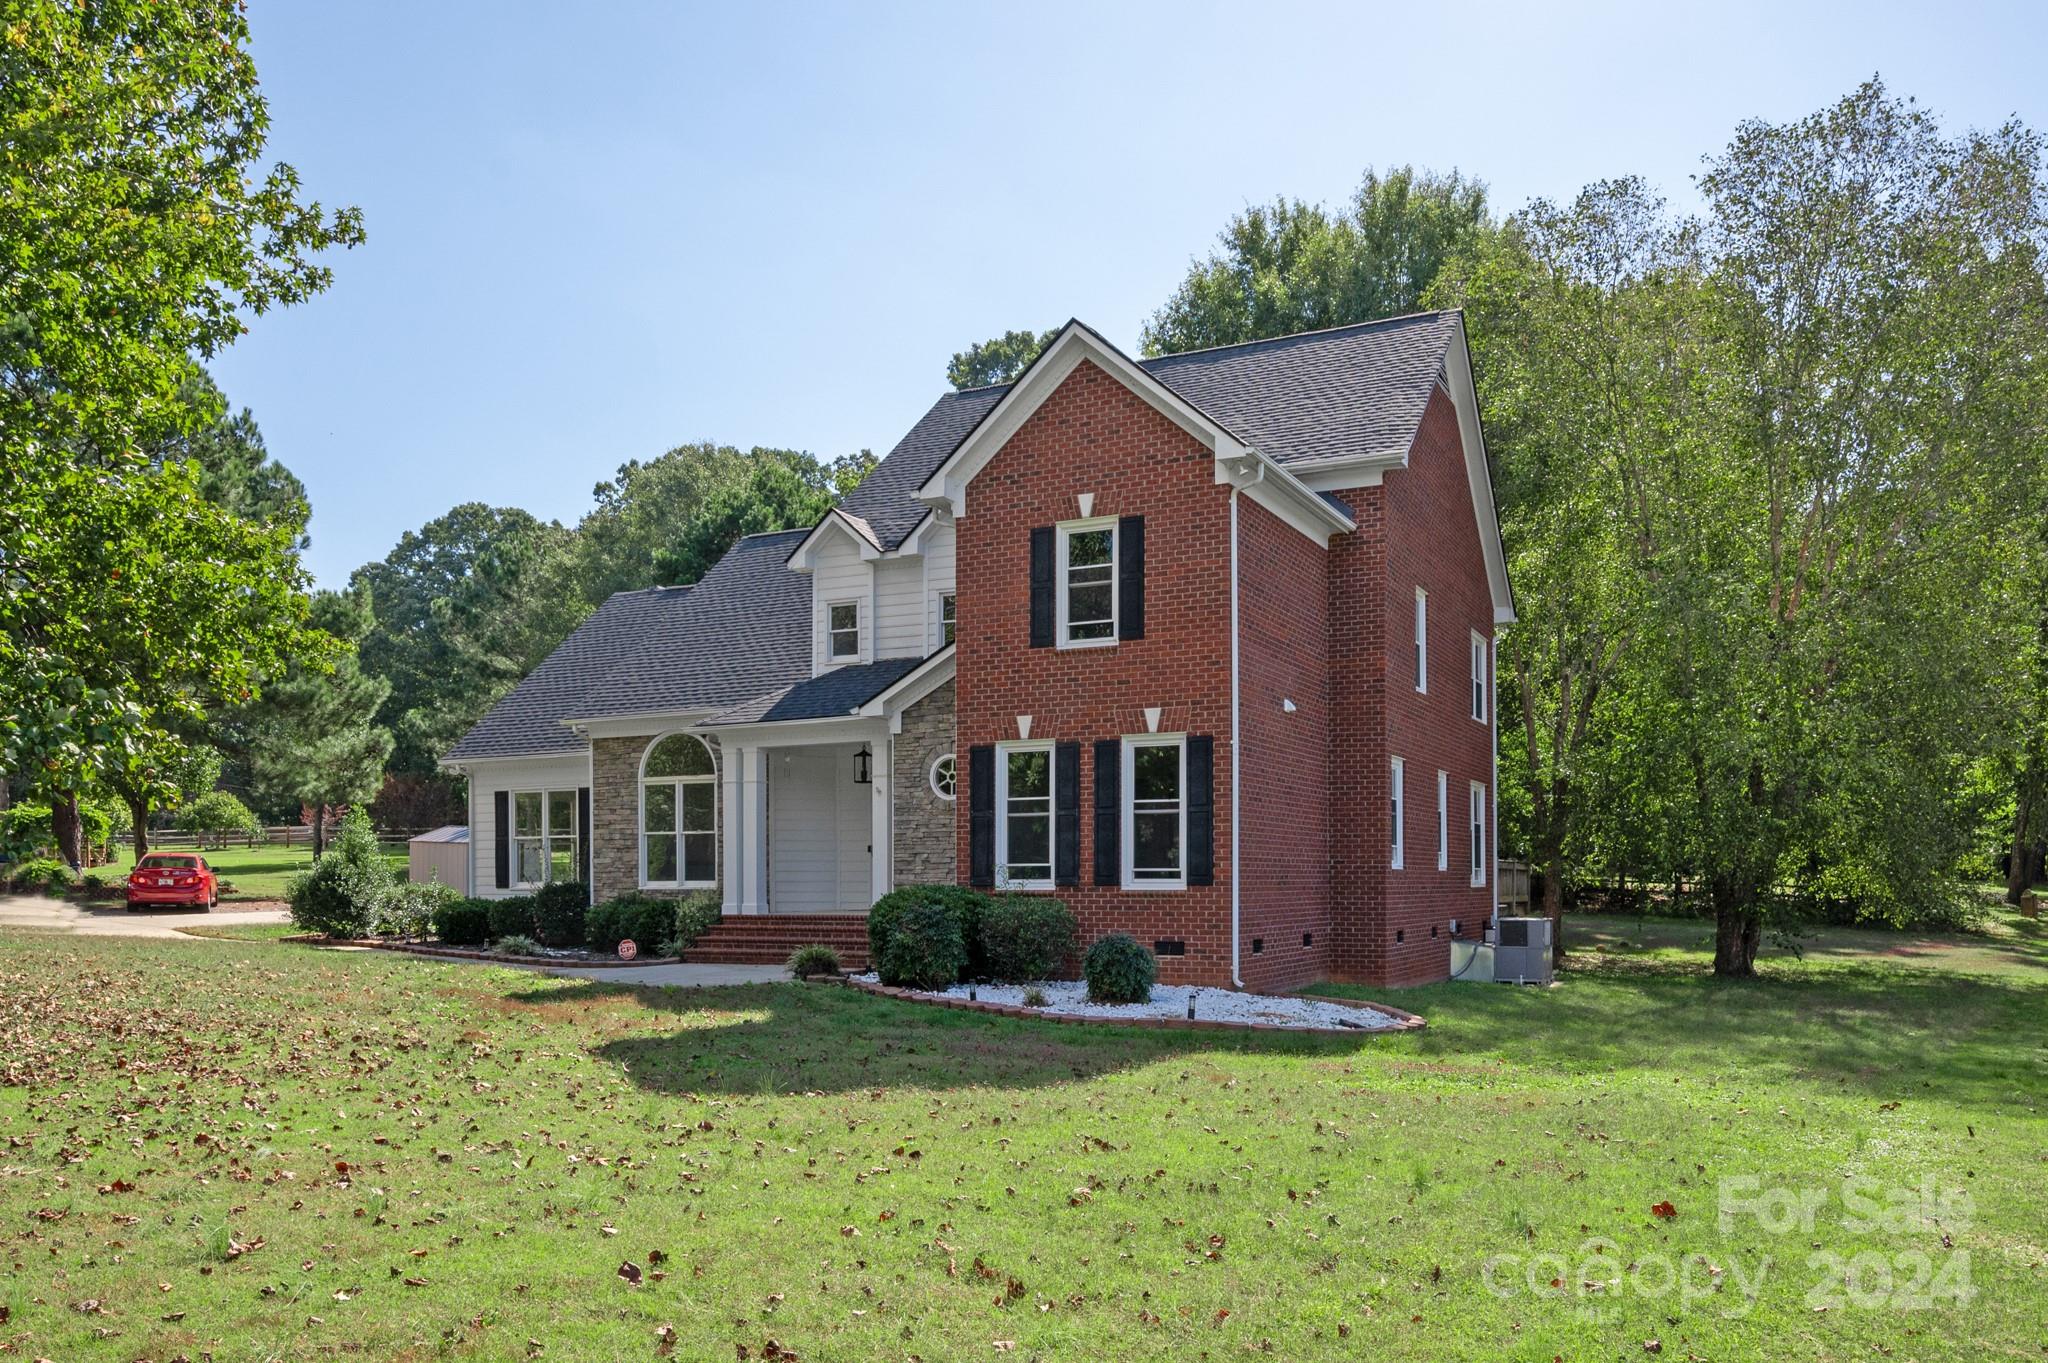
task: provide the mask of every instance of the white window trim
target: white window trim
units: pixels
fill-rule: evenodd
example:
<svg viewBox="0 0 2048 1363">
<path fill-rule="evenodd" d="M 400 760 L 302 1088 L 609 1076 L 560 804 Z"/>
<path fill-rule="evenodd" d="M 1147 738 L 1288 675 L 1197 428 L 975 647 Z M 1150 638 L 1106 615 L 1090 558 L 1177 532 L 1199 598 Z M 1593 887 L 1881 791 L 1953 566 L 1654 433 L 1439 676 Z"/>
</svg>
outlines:
<svg viewBox="0 0 2048 1363">
<path fill-rule="evenodd" d="M 866 630 L 865 609 L 860 598 L 829 600 L 824 603 L 824 658 L 827 667 L 841 666 L 860 663 L 865 654 Z M 835 631 L 832 622 L 832 614 L 835 608 L 851 606 L 855 613 L 854 637 L 855 649 L 851 655 L 839 655 L 834 652 L 833 636 L 844 631 Z"/>
<path fill-rule="evenodd" d="M 1472 666 L 1472 719 L 1482 724 L 1488 723 L 1490 680 L 1488 676 L 1488 650 L 1485 638 L 1476 630 L 1471 632 L 1470 643 Z"/>
<path fill-rule="evenodd" d="M 1427 624 L 1428 593 L 1424 587 L 1417 586 L 1415 590 L 1415 652 L 1416 674 L 1415 689 L 1417 693 L 1427 694 L 1427 645 L 1428 639 Z"/>
<path fill-rule="evenodd" d="M 933 794 L 942 801 L 953 802 L 957 800 L 957 760 L 955 754 L 948 752 L 935 755 L 928 767 L 927 777 L 929 786 Z M 951 794 L 940 788 L 938 776 L 940 766 L 949 761 L 954 763 L 954 789 Z"/>
<path fill-rule="evenodd" d="M 1440 769 L 1437 773 L 1437 871 L 1448 871 L 1448 773 Z"/>
<path fill-rule="evenodd" d="M 995 859 L 996 888 L 1008 890 L 1050 890 L 1054 888 L 1057 862 L 1058 796 L 1057 757 L 1052 742 L 1014 742 L 997 745 Z M 1042 880 L 1012 880 L 1007 877 L 1008 853 L 1008 756 L 1021 752 L 1044 752 L 1047 756 L 1048 790 L 1047 802 L 1048 836 L 1047 853 L 1048 857 L 1047 876 Z"/>
<path fill-rule="evenodd" d="M 1120 631 L 1119 529 L 1117 517 L 1097 517 L 1062 523 L 1056 526 L 1055 548 L 1056 564 L 1056 620 L 1055 643 L 1058 649 L 1078 649 L 1112 647 L 1118 643 Z M 1068 542 L 1071 534 L 1109 531 L 1109 564 L 1110 634 L 1104 639 L 1072 640 L 1069 635 Z"/>
<path fill-rule="evenodd" d="M 647 743 L 640 758 L 636 820 L 636 882 L 640 888 L 691 890 L 715 888 L 722 854 L 722 810 L 719 792 L 719 752 L 698 735 L 687 731 L 673 730 L 656 736 Z M 680 787 L 685 784 L 708 784 L 712 790 L 712 878 L 707 880 L 651 880 L 646 877 L 648 833 L 645 826 L 646 792 L 650 783 L 676 786 L 676 830 L 666 836 L 677 838 L 677 869 L 680 874 L 688 863 L 681 840 L 683 834 L 682 795 Z M 653 752 L 663 743 L 680 733 L 701 744 L 709 757 L 712 769 L 709 776 L 647 778 L 646 766 Z"/>
<path fill-rule="evenodd" d="M 947 645 L 946 632 L 945 603 L 949 598 L 955 602 L 955 617 L 953 622 L 957 639 L 957 591 L 949 589 L 936 591 L 932 594 L 933 632 L 930 651 L 934 651 Z"/>
<path fill-rule="evenodd" d="M 504 833 L 511 845 L 511 870 L 508 876 L 508 888 L 519 890 L 535 890 L 551 882 L 545 878 L 538 881 L 518 879 L 520 842 L 536 841 L 540 842 L 542 866 L 552 869 L 552 843 L 559 835 L 552 829 L 550 815 L 551 795 L 561 793 L 570 794 L 573 812 L 579 807 L 581 795 L 575 788 L 545 787 L 508 790 L 507 815 L 510 826 Z M 537 838 L 523 837 L 518 832 L 518 802 L 521 795 L 537 795 L 541 798 L 541 831 Z M 581 868 L 580 815 L 572 812 L 571 825 L 566 835 L 570 842 L 572 865 Z"/>
<path fill-rule="evenodd" d="M 1186 889 L 1188 849 L 1187 820 L 1188 804 L 1186 734 L 1148 734 L 1124 737 L 1121 752 L 1120 801 L 1121 889 L 1134 892 L 1177 891 Z M 1179 755 L 1178 797 L 1180 874 L 1172 879 L 1137 879 L 1135 872 L 1135 750 L 1147 746 L 1176 748 Z"/>
<path fill-rule="evenodd" d="M 1390 774 L 1391 788 L 1391 869 L 1404 869 L 1405 815 L 1404 769 L 1403 759 L 1397 756 L 1391 758 Z"/>
<path fill-rule="evenodd" d="M 1472 841 L 1470 886 L 1478 889 L 1488 884 L 1486 861 L 1486 785 L 1474 780 L 1469 787 L 1470 808 L 1469 827 Z"/>
</svg>

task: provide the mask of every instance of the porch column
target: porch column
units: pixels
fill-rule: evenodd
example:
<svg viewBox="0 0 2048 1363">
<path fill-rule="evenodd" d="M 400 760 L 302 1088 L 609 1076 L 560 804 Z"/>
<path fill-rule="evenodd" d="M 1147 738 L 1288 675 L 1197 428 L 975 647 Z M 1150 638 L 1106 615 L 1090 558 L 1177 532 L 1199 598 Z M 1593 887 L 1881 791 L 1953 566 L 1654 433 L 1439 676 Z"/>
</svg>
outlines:
<svg viewBox="0 0 2048 1363">
<path fill-rule="evenodd" d="M 893 790 L 893 738 L 885 737 L 874 742 L 871 764 L 871 903 L 890 891 L 893 882 L 892 824 Z"/>
<path fill-rule="evenodd" d="M 767 753 L 760 747 L 741 748 L 741 830 L 742 892 L 740 913 L 752 915 L 766 913 L 770 908 L 766 882 L 768 860 L 768 822 L 767 817 L 768 771 Z"/>
<path fill-rule="evenodd" d="M 742 857 L 744 821 L 741 770 L 741 748 L 728 744 L 723 746 L 720 767 L 720 789 L 719 814 L 721 834 L 722 882 L 721 914 L 734 915 L 741 912 L 744 874 Z"/>
</svg>

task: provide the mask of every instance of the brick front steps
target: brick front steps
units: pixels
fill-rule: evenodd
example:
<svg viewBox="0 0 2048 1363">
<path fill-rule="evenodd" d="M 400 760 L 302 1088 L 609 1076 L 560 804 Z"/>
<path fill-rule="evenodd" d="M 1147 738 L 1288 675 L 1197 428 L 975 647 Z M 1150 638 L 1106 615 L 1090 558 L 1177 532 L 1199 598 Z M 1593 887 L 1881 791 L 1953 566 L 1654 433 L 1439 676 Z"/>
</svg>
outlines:
<svg viewBox="0 0 2048 1363">
<path fill-rule="evenodd" d="M 746 916 L 724 916 L 680 957 L 686 963 L 782 965 L 797 947 L 817 943 L 832 946 L 837 952 L 844 970 L 864 971 L 868 964 L 865 914 L 769 914 Z"/>
</svg>

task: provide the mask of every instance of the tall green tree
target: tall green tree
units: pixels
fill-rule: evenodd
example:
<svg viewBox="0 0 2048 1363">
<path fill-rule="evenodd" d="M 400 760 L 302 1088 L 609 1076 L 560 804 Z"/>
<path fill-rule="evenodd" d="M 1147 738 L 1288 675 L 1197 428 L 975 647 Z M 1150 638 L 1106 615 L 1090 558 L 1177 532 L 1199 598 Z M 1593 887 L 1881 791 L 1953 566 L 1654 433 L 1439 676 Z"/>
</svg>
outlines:
<svg viewBox="0 0 2048 1363">
<path fill-rule="evenodd" d="M 831 470 L 804 455 L 792 458 L 766 457 L 757 459 L 745 481 L 720 489 L 709 496 L 656 560 L 656 576 L 666 583 L 696 583 L 743 535 L 809 526 L 821 519 L 841 493 Z"/>
<path fill-rule="evenodd" d="M 201 362 L 242 334 L 247 316 L 313 296 L 331 282 L 318 254 L 362 239 L 359 215 L 304 201 L 290 166 L 258 167 L 268 122 L 239 5 L 223 0 L 167 6 L 137 0 L 89 4 L 24 3 L 0 18 L 0 342 L 0 740 L 0 763 L 50 792 L 65 855 L 79 857 L 75 794 L 108 748 L 144 742 L 196 708 L 191 693 L 167 694 L 164 677 L 198 678 L 202 693 L 235 695 L 302 645 L 303 591 L 288 532 L 253 526 L 208 502 L 189 464 L 153 466 L 145 451 L 216 416 L 186 391 Z M 127 666 L 145 643 L 150 666 L 140 677 Z"/>
<path fill-rule="evenodd" d="M 1058 333 L 1058 327 L 1040 333 L 1023 330 L 1012 330 L 953 354 L 947 368 L 948 381 L 957 391 L 1010 382 L 1021 374 Z"/>
<path fill-rule="evenodd" d="M 1218 249 L 1192 266 L 1179 288 L 1143 329 L 1143 348 L 1154 355 L 1228 344 L 1399 315 L 1416 310 L 1444 266 L 1491 231 L 1485 186 L 1454 171 L 1446 176 L 1404 165 L 1382 176 L 1368 169 L 1350 204 L 1335 209 L 1283 197 L 1235 216 L 1219 235 Z"/>
<path fill-rule="evenodd" d="M 364 672 L 356 651 L 377 625 L 368 588 L 358 583 L 345 592 L 320 592 L 313 603 L 313 624 L 336 643 L 340 655 L 327 668 L 294 667 L 270 683 L 245 718 L 253 783 L 262 799 L 312 806 L 315 856 L 322 854 L 328 813 L 333 807 L 365 803 L 379 790 L 394 738 L 376 719 L 391 688 L 387 681 Z"/>
</svg>

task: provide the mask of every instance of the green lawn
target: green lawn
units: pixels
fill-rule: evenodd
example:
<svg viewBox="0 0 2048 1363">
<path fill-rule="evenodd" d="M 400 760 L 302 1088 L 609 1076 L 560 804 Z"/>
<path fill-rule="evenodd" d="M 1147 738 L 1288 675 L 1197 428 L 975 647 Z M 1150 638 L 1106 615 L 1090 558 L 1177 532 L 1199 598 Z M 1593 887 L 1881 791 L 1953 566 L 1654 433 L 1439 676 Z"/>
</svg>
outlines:
<svg viewBox="0 0 2048 1363">
<path fill-rule="evenodd" d="M 1431 1019 L 1427 1032 L 1356 1040 L 1162 1033 L 979 1018 L 810 985 L 657 992 L 386 954 L 239 941 L 154 942 L 10 935 L 0 949 L 0 1214 L 13 1250 L 0 1264 L 0 1343 L 21 1359 L 656 1358 L 667 1326 L 676 1359 L 1280 1358 L 1597 1359 L 1683 1359 L 2041 1358 L 2048 1345 L 2048 947 L 2036 923 L 1960 941 L 1833 933 L 1801 963 L 1770 957 L 1763 981 L 1723 986 L 1707 976 L 1696 924 L 1573 924 L 1580 962 L 1553 991 L 1455 984 L 1389 996 Z M 1849 1176 L 1951 1202 L 1935 1219 L 1851 1231 L 1839 1190 Z M 1716 1221 L 1722 1180 L 1746 1194 L 1816 1195 L 1811 1227 Z"/>
<path fill-rule="evenodd" d="M 270 844 L 251 848 L 242 846 L 204 850 L 200 854 L 231 887 L 221 895 L 225 901 L 267 901 L 284 899 L 289 878 L 312 867 L 311 847 Z M 110 863 L 90 870 L 111 882 L 124 877 L 134 868 L 133 849 L 123 847 Z M 395 872 L 404 876 L 408 864 L 404 848 L 386 848 L 386 857 Z M 190 852 L 189 846 L 155 849 L 168 852 Z"/>
</svg>

